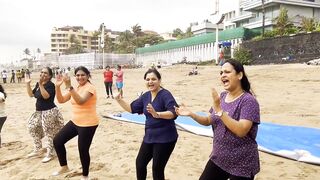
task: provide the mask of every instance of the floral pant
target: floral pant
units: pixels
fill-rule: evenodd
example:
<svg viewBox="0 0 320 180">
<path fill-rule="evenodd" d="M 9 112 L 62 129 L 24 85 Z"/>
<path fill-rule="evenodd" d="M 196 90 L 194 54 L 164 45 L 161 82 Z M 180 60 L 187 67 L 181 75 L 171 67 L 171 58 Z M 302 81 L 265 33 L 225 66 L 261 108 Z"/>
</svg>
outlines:
<svg viewBox="0 0 320 180">
<path fill-rule="evenodd" d="M 34 150 L 37 151 L 41 149 L 42 148 L 42 144 L 41 139 L 46 136 L 46 141 L 47 155 L 53 155 L 54 151 L 53 144 L 53 140 L 54 136 L 58 133 L 61 128 L 63 127 L 64 123 L 63 117 L 61 113 L 57 107 L 56 107 L 49 110 L 42 111 L 38 111 L 34 112 L 28 120 L 28 129 L 33 139 L 34 143 Z"/>
</svg>

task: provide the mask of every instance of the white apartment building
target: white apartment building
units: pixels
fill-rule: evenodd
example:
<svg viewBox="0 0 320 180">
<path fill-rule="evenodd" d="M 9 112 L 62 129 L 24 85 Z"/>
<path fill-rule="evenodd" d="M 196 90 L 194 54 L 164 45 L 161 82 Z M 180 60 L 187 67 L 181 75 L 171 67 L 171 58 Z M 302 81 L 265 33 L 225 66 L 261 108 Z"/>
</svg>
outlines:
<svg viewBox="0 0 320 180">
<path fill-rule="evenodd" d="M 260 28 L 262 27 L 262 0 L 227 0 L 229 1 L 216 0 L 218 7 L 218 12 L 215 16 L 221 17 L 222 13 L 225 15 L 224 24 L 224 29 L 229 29 L 238 27 L 242 27 L 251 29 Z M 280 12 L 280 8 L 284 8 L 288 10 L 288 15 L 291 19 L 295 25 L 299 25 L 301 21 L 302 17 L 311 18 L 318 20 L 320 19 L 320 0 L 264 0 L 265 16 L 265 29 L 272 29 L 274 24 L 273 20 L 278 17 Z M 233 1 L 234 3 L 229 2 Z"/>
<path fill-rule="evenodd" d="M 192 27 L 191 25 L 191 30 L 194 35 L 197 36 L 204 34 L 216 32 L 216 30 L 217 26 L 219 30 L 223 30 L 224 29 L 223 24 L 219 24 L 219 25 L 213 23 L 207 20 L 206 20 L 202 22 L 198 24 L 198 23 L 193 25 Z"/>
</svg>

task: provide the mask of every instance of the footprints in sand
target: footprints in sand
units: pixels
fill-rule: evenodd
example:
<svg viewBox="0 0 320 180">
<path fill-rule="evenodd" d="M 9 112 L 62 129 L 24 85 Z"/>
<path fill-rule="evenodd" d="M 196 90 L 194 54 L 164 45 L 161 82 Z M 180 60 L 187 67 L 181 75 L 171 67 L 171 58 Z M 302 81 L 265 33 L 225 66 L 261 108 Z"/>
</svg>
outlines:
<svg viewBox="0 0 320 180">
<path fill-rule="evenodd" d="M 3 169 L 7 167 L 8 166 L 10 166 L 10 164 L 12 161 L 16 161 L 21 159 L 23 158 L 11 158 L 13 159 L 1 160 L 0 163 L 0 169 Z"/>
<path fill-rule="evenodd" d="M 3 143 L 2 144 L 2 148 L 7 148 L 7 150 L 20 150 L 25 148 L 27 146 L 25 145 L 20 141 L 11 141 L 13 142 Z"/>
<path fill-rule="evenodd" d="M 12 141 L 14 142 L 3 143 L 1 149 L 5 149 L 5 151 L 12 151 L 23 150 L 26 146 L 27 145 L 22 145 L 24 144 L 20 141 Z M 19 160 L 24 158 L 20 157 L 12 157 L 8 156 L 7 159 L 1 159 L 0 162 L 0 170 L 12 166 L 13 163 Z"/>
</svg>

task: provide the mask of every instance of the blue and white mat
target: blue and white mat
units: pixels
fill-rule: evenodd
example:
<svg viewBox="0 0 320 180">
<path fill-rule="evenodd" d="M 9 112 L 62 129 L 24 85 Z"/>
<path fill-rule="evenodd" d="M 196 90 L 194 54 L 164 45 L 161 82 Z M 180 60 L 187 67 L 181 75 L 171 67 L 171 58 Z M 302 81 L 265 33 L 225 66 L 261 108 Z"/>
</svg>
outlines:
<svg viewBox="0 0 320 180">
<path fill-rule="evenodd" d="M 295 126 L 291 126 L 281 125 L 270 123 L 261 123 L 259 126 L 257 141 L 259 146 L 259 150 L 262 151 L 279 156 L 299 161 L 304 162 L 320 165 L 320 129 Z M 189 117 L 179 116 L 176 120 L 176 125 L 179 129 L 193 133 L 199 135 L 213 137 L 211 126 L 203 126 L 199 124 L 190 118 Z M 126 113 L 121 113 L 121 116 L 116 116 L 112 115 L 104 116 L 106 117 L 118 120 L 135 123 L 141 124 L 145 124 L 145 116 L 136 114 Z M 203 115 L 206 113 L 197 113 Z"/>
</svg>

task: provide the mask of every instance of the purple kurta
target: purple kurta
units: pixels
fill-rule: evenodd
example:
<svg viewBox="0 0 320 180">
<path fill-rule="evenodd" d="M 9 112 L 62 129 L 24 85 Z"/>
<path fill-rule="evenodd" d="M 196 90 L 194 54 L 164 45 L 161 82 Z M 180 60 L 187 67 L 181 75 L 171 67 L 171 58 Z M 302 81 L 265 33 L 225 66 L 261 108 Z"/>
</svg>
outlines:
<svg viewBox="0 0 320 180">
<path fill-rule="evenodd" d="M 255 98 L 250 93 L 245 93 L 235 100 L 231 102 L 225 102 L 227 92 L 222 92 L 220 96 L 221 98 L 221 108 L 232 118 L 236 120 L 244 119 L 252 121 L 253 125 L 246 136 L 241 138 L 237 136 L 229 130 L 218 116 L 216 116 L 214 110 L 210 109 L 213 130 L 214 134 L 213 143 L 213 150 L 209 158 L 218 166 L 225 171 L 233 175 L 238 176 L 247 177 L 251 177 L 257 174 L 260 170 L 259 157 L 256 139 L 258 129 L 258 125 L 260 122 L 260 110 L 259 105 Z"/>
</svg>

